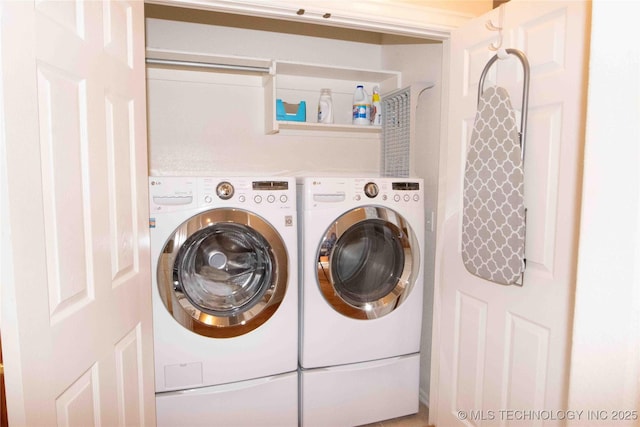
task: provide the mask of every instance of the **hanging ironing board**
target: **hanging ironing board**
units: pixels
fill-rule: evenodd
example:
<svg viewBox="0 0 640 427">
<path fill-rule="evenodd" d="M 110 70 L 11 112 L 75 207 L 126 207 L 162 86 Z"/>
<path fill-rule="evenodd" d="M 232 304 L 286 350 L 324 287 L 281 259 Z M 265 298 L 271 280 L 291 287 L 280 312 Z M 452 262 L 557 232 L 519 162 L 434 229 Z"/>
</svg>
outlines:
<svg viewBox="0 0 640 427">
<path fill-rule="evenodd" d="M 466 269 L 474 275 L 499 284 L 508 285 L 522 285 L 525 266 L 524 248 L 525 244 L 525 226 L 526 212 L 524 202 L 524 156 L 529 79 L 529 65 L 525 55 L 517 49 L 507 49 L 491 57 L 482 72 L 478 89 L 478 106 L 465 165 L 463 196 L 462 241 L 462 258 Z M 524 70 L 520 131 L 518 131 L 515 112 L 512 107 L 508 92 L 505 88 L 493 86 L 483 90 L 485 77 L 493 62 L 508 55 L 515 55 L 520 61 Z"/>
</svg>

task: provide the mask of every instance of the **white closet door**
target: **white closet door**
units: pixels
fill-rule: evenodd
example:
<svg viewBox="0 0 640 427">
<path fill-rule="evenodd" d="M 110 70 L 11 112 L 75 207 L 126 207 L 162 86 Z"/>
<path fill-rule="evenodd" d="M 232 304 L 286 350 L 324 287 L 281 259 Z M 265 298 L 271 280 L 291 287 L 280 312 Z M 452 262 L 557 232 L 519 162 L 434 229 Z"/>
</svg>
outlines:
<svg viewBox="0 0 640 427">
<path fill-rule="evenodd" d="M 509 424 L 514 413 L 499 412 L 503 410 L 563 410 L 567 400 L 572 312 L 576 276 L 577 236 L 579 223 L 580 169 L 585 121 L 585 93 L 589 4 L 585 2 L 562 1 L 544 2 L 512 0 L 504 5 L 502 47 L 521 49 L 529 58 L 531 75 L 525 168 L 525 200 L 527 209 L 526 252 L 527 265 L 523 287 L 498 285 L 476 277 L 466 271 L 461 258 L 461 228 L 462 190 L 465 156 L 476 112 L 478 83 L 483 67 L 494 53 L 487 48 L 497 41 L 498 33 L 486 30 L 485 24 L 490 18 L 496 26 L 500 24 L 500 10 L 495 10 L 454 32 L 450 42 L 451 72 L 446 167 L 445 218 L 438 245 L 437 301 L 440 314 L 435 327 L 439 334 L 434 349 L 434 366 L 439 366 L 432 387 L 432 422 L 440 426 Z M 496 83 L 509 90 L 514 108 L 520 111 L 523 74 L 516 58 L 495 63 L 485 82 L 485 87 Z M 538 425 L 542 423 L 531 419 L 523 425 Z"/>
<path fill-rule="evenodd" d="M 143 2 L 137 1 L 22 1 L 1 3 L 0 16 L 2 20 L 1 45 L 3 143 L 2 164 L 3 299 L 2 326 L 9 420 L 11 425 L 48 426 L 76 426 L 155 425 L 148 229 L 146 127 Z"/>
</svg>

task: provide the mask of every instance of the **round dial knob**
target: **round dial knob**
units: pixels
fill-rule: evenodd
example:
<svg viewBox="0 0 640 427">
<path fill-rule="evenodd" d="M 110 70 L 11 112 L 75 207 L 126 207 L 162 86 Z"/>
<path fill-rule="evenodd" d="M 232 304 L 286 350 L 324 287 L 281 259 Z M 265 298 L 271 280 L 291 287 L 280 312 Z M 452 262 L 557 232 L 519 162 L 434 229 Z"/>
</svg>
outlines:
<svg viewBox="0 0 640 427">
<path fill-rule="evenodd" d="M 379 190 L 378 185 L 372 182 L 368 182 L 370 183 L 365 184 L 364 189 L 365 195 L 370 198 L 372 198 L 376 197 L 379 193 Z"/>
<path fill-rule="evenodd" d="M 232 184 L 228 182 L 221 182 L 217 185 L 216 189 L 216 193 L 220 199 L 224 200 L 228 200 L 229 199 L 233 196 L 234 192 L 234 188 Z"/>
</svg>

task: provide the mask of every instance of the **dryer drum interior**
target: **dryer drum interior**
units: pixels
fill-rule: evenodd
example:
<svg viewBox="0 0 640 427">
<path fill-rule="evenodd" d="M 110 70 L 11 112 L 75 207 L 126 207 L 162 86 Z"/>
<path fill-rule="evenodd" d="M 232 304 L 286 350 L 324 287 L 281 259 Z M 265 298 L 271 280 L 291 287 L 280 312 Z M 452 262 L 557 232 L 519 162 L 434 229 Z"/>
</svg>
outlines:
<svg viewBox="0 0 640 427">
<path fill-rule="evenodd" d="M 205 212 L 190 219 L 177 228 L 165 246 L 158 267 L 158 283 L 160 294 L 166 307 L 176 320 L 185 327 L 201 335 L 218 338 L 232 337 L 247 333 L 263 324 L 274 314 L 286 292 L 288 263 L 284 243 L 275 229 L 263 219 L 253 213 L 231 209 L 219 209 Z"/>
<path fill-rule="evenodd" d="M 379 207 L 365 207 L 352 210 L 344 214 L 335 221 L 325 233 L 318 251 L 318 284 L 323 295 L 329 304 L 337 311 L 349 317 L 360 319 L 378 318 L 390 313 L 404 301 L 412 290 L 419 264 L 419 251 L 415 235 L 402 216 L 390 209 Z"/>
<path fill-rule="evenodd" d="M 393 291 L 402 273 L 404 265 L 404 252 L 401 241 L 403 234 L 395 225 L 376 220 L 372 220 L 354 224 L 343 234 L 331 255 L 331 276 L 336 290 L 344 300 L 355 306 L 381 299 Z"/>
</svg>

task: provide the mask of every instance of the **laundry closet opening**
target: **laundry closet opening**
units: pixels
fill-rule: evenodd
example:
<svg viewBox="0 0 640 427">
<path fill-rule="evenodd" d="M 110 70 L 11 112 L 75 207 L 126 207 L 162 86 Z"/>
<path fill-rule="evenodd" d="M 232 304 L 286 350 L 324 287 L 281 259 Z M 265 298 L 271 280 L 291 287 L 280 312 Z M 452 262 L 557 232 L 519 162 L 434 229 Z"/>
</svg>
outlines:
<svg viewBox="0 0 640 427">
<path fill-rule="evenodd" d="M 350 121 L 353 95 L 357 85 L 362 83 L 370 96 L 374 86 L 379 86 L 382 96 L 399 89 L 412 88 L 411 141 L 408 154 L 410 176 L 424 179 L 425 241 L 424 264 L 425 268 L 420 387 L 422 402 L 428 401 L 433 296 L 435 237 L 434 225 L 438 194 L 438 170 L 442 122 L 441 102 L 446 83 L 443 79 L 443 56 L 446 48 L 441 41 L 388 33 L 392 30 L 367 31 L 324 25 L 150 4 L 145 4 L 147 59 L 162 59 L 147 64 L 149 175 L 231 176 L 254 175 L 309 176 L 313 175 L 378 176 L 382 173 L 382 133 L 379 126 L 353 126 Z M 306 121 L 300 124 L 275 120 L 276 98 L 291 104 L 306 103 Z M 317 105 L 322 88 L 331 88 L 335 124 L 323 126 L 317 123 Z M 218 64 L 214 67 L 194 67 L 194 63 Z M 423 91 L 426 82 L 431 88 Z"/>
</svg>

